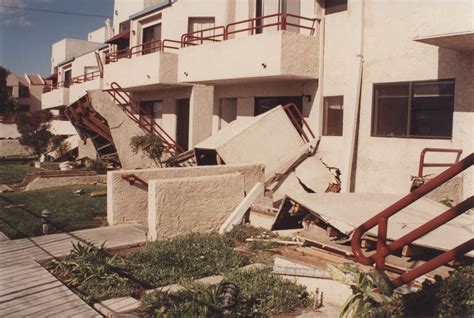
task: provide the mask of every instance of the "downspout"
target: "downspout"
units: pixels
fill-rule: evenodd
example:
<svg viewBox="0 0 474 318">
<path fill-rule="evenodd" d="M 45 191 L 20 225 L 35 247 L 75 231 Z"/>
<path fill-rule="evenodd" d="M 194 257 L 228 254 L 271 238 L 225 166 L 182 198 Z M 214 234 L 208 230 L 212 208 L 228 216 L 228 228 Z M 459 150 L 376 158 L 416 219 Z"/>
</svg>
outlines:
<svg viewBox="0 0 474 318">
<path fill-rule="evenodd" d="M 359 58 L 359 68 L 355 104 L 355 111 L 353 119 L 352 131 L 349 158 L 347 168 L 349 179 L 345 186 L 345 192 L 355 192 L 356 171 L 358 148 L 359 132 L 361 101 L 363 79 L 364 57 L 365 33 L 365 0 L 361 0 L 361 11 L 360 18 L 361 16 L 360 31 L 360 42 L 359 53 L 355 56 Z"/>
<path fill-rule="evenodd" d="M 323 123 L 324 117 L 323 119 L 324 99 L 323 89 L 324 81 L 324 63 L 325 41 L 325 9 L 326 8 L 322 7 L 322 14 L 319 26 L 320 34 L 319 33 L 320 39 L 319 62 L 319 77 L 318 81 L 319 103 L 319 114 L 318 128 L 319 136 L 322 136 L 323 128 Z"/>
</svg>

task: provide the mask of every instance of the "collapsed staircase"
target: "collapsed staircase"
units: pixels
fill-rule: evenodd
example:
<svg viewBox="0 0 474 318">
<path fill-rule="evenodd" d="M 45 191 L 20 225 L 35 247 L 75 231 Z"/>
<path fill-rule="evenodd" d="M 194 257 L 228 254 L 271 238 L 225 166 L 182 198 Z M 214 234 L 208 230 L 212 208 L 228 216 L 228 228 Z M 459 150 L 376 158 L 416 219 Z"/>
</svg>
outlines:
<svg viewBox="0 0 474 318">
<path fill-rule="evenodd" d="M 163 144 L 165 153 L 174 159 L 175 164 L 183 166 L 195 165 L 194 160 L 194 154 L 193 150 L 185 151 L 181 147 L 152 117 L 149 113 L 144 110 L 138 103 L 134 101 L 130 93 L 126 91 L 117 83 L 113 82 L 110 86 L 111 88 L 103 91 L 108 93 L 113 99 L 116 104 L 123 110 L 125 114 L 141 128 L 146 134 L 157 136 L 161 139 Z"/>
<path fill-rule="evenodd" d="M 109 161 L 120 167 L 120 160 L 112 137 L 111 132 L 106 120 L 98 113 L 93 108 L 88 93 L 66 108 L 66 114 L 72 124 L 76 129 L 81 139 L 85 141 L 88 137 L 91 140 L 97 152 L 98 156 L 101 160 Z"/>
</svg>

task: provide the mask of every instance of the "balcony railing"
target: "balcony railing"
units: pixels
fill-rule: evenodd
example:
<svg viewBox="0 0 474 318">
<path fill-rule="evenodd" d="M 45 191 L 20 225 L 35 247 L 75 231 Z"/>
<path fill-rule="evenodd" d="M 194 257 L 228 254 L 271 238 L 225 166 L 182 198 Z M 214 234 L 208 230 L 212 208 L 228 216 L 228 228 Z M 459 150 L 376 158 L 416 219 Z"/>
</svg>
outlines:
<svg viewBox="0 0 474 318">
<path fill-rule="evenodd" d="M 314 35 L 316 28 L 316 23 L 321 20 L 317 18 L 309 18 L 291 14 L 282 13 L 272 14 L 273 15 L 262 16 L 250 19 L 234 22 L 229 24 L 183 34 L 181 38 L 181 47 L 193 46 L 203 44 L 207 42 L 218 42 L 228 40 L 230 35 L 243 32 L 248 32 L 252 35 L 260 33 L 266 28 L 272 27 L 278 30 L 288 30 L 288 27 L 307 30 L 309 31 L 309 35 Z"/>
<path fill-rule="evenodd" d="M 130 59 L 134 56 L 144 55 L 156 52 L 163 52 L 167 49 L 171 49 L 176 50 L 182 46 L 180 41 L 166 39 L 164 40 L 159 40 L 155 41 L 147 42 L 128 48 L 112 52 L 105 55 L 105 64 L 116 62 L 120 59 L 126 58 Z M 172 44 L 179 44 L 177 46 Z"/>
<path fill-rule="evenodd" d="M 56 89 L 58 89 L 62 87 L 68 88 L 72 85 L 82 83 L 89 81 L 91 81 L 97 78 L 102 77 L 102 73 L 98 70 L 86 74 L 74 77 L 67 81 L 62 81 L 57 83 L 44 86 L 43 91 L 43 93 L 46 93 Z"/>
<path fill-rule="evenodd" d="M 286 30 L 290 27 L 307 30 L 309 31 L 309 35 L 314 35 L 316 28 L 316 24 L 321 19 L 311 18 L 289 14 L 278 13 L 235 22 L 229 24 L 187 33 L 181 36 L 181 41 L 167 39 L 148 42 L 131 47 L 109 53 L 105 55 L 105 64 L 116 62 L 120 59 L 143 55 L 155 52 L 163 52 L 167 49 L 176 50 L 183 47 L 199 45 L 208 42 L 219 42 L 227 40 L 233 34 L 250 31 L 251 35 L 257 34 L 266 28 L 275 27 L 279 30 Z M 293 23 L 296 19 L 300 23 Z"/>
</svg>

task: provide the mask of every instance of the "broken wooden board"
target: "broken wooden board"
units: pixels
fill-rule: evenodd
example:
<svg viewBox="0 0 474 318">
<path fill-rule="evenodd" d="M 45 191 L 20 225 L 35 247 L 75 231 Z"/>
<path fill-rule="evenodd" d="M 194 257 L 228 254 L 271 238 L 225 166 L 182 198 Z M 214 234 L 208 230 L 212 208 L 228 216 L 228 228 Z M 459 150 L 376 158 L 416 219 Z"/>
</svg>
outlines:
<svg viewBox="0 0 474 318">
<path fill-rule="evenodd" d="M 298 226 L 302 228 L 302 222 L 304 217 L 309 212 L 289 215 L 294 202 L 304 208 L 321 221 L 333 227 L 343 234 L 350 235 L 354 229 L 403 197 L 405 195 L 389 194 L 361 193 L 336 193 L 314 194 L 295 192 L 286 196 L 281 205 L 274 224 L 272 230 L 296 228 Z M 395 240 L 407 234 L 447 210 L 446 206 L 426 198 L 422 198 L 389 218 L 387 240 Z M 417 245 L 438 250 L 447 251 L 471 239 L 474 235 L 474 216 L 465 213 L 413 242 L 413 245 Z M 367 235 L 377 236 L 377 227 L 368 230 Z M 474 256 L 474 251 L 470 251 L 467 256 Z"/>
</svg>

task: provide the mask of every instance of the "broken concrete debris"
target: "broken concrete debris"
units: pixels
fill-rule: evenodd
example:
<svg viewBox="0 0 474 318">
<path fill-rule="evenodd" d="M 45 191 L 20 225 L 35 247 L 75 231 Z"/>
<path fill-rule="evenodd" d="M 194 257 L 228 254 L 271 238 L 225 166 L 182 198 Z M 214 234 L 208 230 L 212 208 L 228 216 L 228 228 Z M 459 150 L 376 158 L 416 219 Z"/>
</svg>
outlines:
<svg viewBox="0 0 474 318">
<path fill-rule="evenodd" d="M 272 230 L 276 230 L 300 228 L 310 228 L 314 226 L 331 229 L 328 234 L 335 237 L 350 237 L 354 229 L 402 197 L 404 195 L 388 194 L 358 193 L 324 194 L 313 194 L 298 192 L 294 192 L 285 197 L 277 214 Z M 388 240 L 395 240 L 417 228 L 445 211 L 446 207 L 436 202 L 426 198 L 422 198 L 390 218 L 388 228 Z M 413 242 L 416 245 L 436 250 L 446 251 L 472 238 L 472 228 L 474 228 L 474 216 L 465 213 Z M 377 236 L 377 228 L 368 231 L 368 238 Z M 467 254 L 474 257 L 474 251 Z"/>
</svg>

